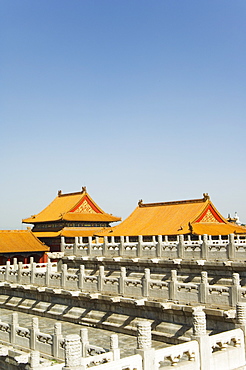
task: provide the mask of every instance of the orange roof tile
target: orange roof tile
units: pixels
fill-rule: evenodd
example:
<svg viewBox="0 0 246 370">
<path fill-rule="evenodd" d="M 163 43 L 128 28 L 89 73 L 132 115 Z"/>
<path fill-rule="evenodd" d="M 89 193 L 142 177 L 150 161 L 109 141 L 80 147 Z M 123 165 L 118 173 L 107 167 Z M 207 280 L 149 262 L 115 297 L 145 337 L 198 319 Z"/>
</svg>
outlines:
<svg viewBox="0 0 246 370">
<path fill-rule="evenodd" d="M 105 230 L 105 228 L 95 227 L 76 227 L 72 228 L 68 227 L 66 227 L 61 230 L 57 232 L 34 232 L 35 236 L 39 238 L 54 237 L 64 236 L 67 237 L 85 237 L 92 236 L 96 233 L 101 232 L 99 231 Z"/>
<path fill-rule="evenodd" d="M 204 194 L 204 198 L 198 199 L 160 203 L 154 203 L 144 204 L 140 201 L 138 206 L 127 219 L 120 224 L 110 229 L 110 231 L 103 231 L 98 235 L 119 236 L 156 235 L 168 235 L 187 234 L 192 232 L 200 234 L 210 234 L 213 230 L 218 236 L 218 233 L 224 234 L 225 230 L 233 230 L 234 229 L 219 213 L 210 200 L 207 194 Z M 239 226 L 238 225 L 237 230 L 238 233 L 246 233 L 246 229 Z M 205 220 L 204 227 L 199 227 L 199 222 L 204 222 Z M 209 226 L 216 225 L 213 229 Z M 228 225 L 227 229 L 224 227 Z"/>
<path fill-rule="evenodd" d="M 36 215 L 30 217 L 22 220 L 23 223 L 30 223 L 32 224 L 44 222 L 49 222 L 61 220 L 74 221 L 93 221 L 112 222 L 121 220 L 121 218 L 113 216 L 109 214 L 104 212 L 92 199 L 87 192 L 85 187 L 83 187 L 81 192 L 72 193 L 66 194 L 61 194 L 61 192 L 58 192 L 58 196 L 42 211 Z"/>
<path fill-rule="evenodd" d="M 28 252 L 34 252 L 45 251 L 45 252 L 50 250 L 50 248 L 44 244 L 38 239 L 36 237 L 31 231 L 25 230 L 0 230 L 0 253 L 5 253 Z"/>
</svg>

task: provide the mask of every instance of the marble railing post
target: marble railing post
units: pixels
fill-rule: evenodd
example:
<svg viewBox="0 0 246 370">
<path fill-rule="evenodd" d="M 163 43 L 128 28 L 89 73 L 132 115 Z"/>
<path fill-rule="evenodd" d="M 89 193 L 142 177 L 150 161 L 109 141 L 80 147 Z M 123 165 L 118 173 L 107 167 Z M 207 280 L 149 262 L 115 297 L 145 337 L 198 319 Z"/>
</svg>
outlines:
<svg viewBox="0 0 246 370">
<path fill-rule="evenodd" d="M 200 369 L 203 370 L 210 370 L 210 363 L 211 351 L 209 337 L 207 334 L 206 329 L 206 316 L 204 310 L 203 312 L 204 307 L 200 306 L 198 306 L 193 308 L 193 334 L 192 338 L 193 340 L 197 340 L 199 344 L 200 360 Z"/>
<path fill-rule="evenodd" d="M 229 234 L 229 243 L 227 247 L 228 257 L 228 259 L 234 261 L 235 259 L 235 247 L 234 234 Z"/>
<path fill-rule="evenodd" d="M 65 338 L 65 366 L 62 368 L 65 370 L 80 370 L 85 369 L 85 366 L 82 366 L 82 350 L 81 345 L 80 336 L 76 334 L 70 334 L 72 335 L 67 335 Z"/>
<path fill-rule="evenodd" d="M 65 250 L 65 237 L 61 236 L 60 248 L 61 252 L 64 252 Z"/>
<path fill-rule="evenodd" d="M 82 346 L 82 357 L 86 357 L 87 355 L 87 350 L 89 343 L 88 334 L 88 330 L 87 328 L 84 328 L 80 329 L 80 335 Z"/>
<path fill-rule="evenodd" d="M 177 252 L 177 257 L 181 259 L 185 258 L 184 257 L 184 235 L 178 235 L 178 239 Z"/>
<path fill-rule="evenodd" d="M 85 267 L 84 265 L 80 265 L 79 278 L 79 289 L 82 290 L 83 290 L 84 282 L 85 271 Z"/>
<path fill-rule="evenodd" d="M 137 257 L 142 257 L 143 251 L 143 236 L 141 235 L 138 236 L 137 252 Z"/>
<path fill-rule="evenodd" d="M 61 323 L 57 323 L 59 322 L 55 323 L 54 328 L 53 340 L 52 353 L 53 357 L 58 358 L 59 356 L 59 342 L 61 341 L 62 337 L 62 330 Z"/>
<path fill-rule="evenodd" d="M 154 356 L 155 352 L 154 348 L 152 348 L 151 335 L 151 323 L 147 321 L 141 321 L 137 323 L 137 348 L 135 351 L 136 354 L 140 354 L 142 356 L 143 362 L 143 370 L 147 370 L 154 369 L 155 367 L 155 360 Z"/>
<path fill-rule="evenodd" d="M 41 369 L 40 362 L 40 352 L 38 351 L 31 351 L 30 356 L 30 365 L 29 369 L 32 370 L 34 370 Z"/>
<path fill-rule="evenodd" d="M 35 282 L 36 267 L 36 263 L 34 261 L 31 266 L 31 284 L 34 284 Z"/>
<path fill-rule="evenodd" d="M 113 361 L 116 361 L 120 359 L 120 349 L 118 347 L 118 335 L 116 334 L 112 334 L 110 337 L 110 349 L 113 353 Z"/>
<path fill-rule="evenodd" d="M 16 312 L 12 313 L 12 318 L 10 326 L 10 342 L 13 346 L 15 344 L 16 340 L 16 329 L 18 325 L 18 314 L 19 313 Z"/>
<path fill-rule="evenodd" d="M 244 341 L 246 344 L 246 302 L 238 302 L 236 305 L 236 328 L 241 328 L 244 334 Z M 245 349 L 246 351 L 246 348 Z"/>
<path fill-rule="evenodd" d="M 13 262 L 14 270 L 16 271 L 18 268 L 18 264 L 16 256 L 14 259 L 13 257 Z"/>
<path fill-rule="evenodd" d="M 9 280 L 10 266 L 10 261 L 6 261 L 5 274 L 5 281 L 8 282 Z"/>
<path fill-rule="evenodd" d="M 205 260 L 208 260 L 208 237 L 205 233 L 203 236 L 203 241 L 201 247 L 201 258 Z"/>
<path fill-rule="evenodd" d="M 88 244 L 87 255 L 90 256 L 92 255 L 92 236 L 89 236 L 88 239 Z"/>
<path fill-rule="evenodd" d="M 46 287 L 49 287 L 50 283 L 51 266 L 51 264 L 50 260 L 49 260 L 46 266 L 46 270 L 45 281 Z"/>
<path fill-rule="evenodd" d="M 24 263 L 20 262 L 18 264 L 18 275 L 17 279 L 18 283 L 21 283 L 22 281 L 22 276 L 23 264 Z"/>
<path fill-rule="evenodd" d="M 104 239 L 103 246 L 103 256 L 107 256 L 108 254 L 108 238 L 109 237 L 105 236 L 102 238 Z"/>
<path fill-rule="evenodd" d="M 67 272 L 67 264 L 63 264 L 62 266 L 61 281 L 61 286 L 62 288 L 66 288 Z"/>
<path fill-rule="evenodd" d="M 36 317 L 32 318 L 32 325 L 30 331 L 30 349 L 35 350 L 36 348 L 36 338 L 38 331 L 39 333 L 38 319 L 39 318 Z"/>
<path fill-rule="evenodd" d="M 121 267 L 120 277 L 119 284 L 119 293 L 120 295 L 124 295 L 125 282 L 126 274 L 126 269 L 125 267 Z"/>
<path fill-rule="evenodd" d="M 119 252 L 119 256 L 123 256 L 125 251 L 124 248 L 124 236 L 120 236 Z"/>
<path fill-rule="evenodd" d="M 202 271 L 201 274 L 200 290 L 199 292 L 200 296 L 199 299 L 200 303 L 205 303 L 207 302 L 208 286 L 208 275 L 206 271 Z"/>
<path fill-rule="evenodd" d="M 146 268 L 144 270 L 144 276 L 142 280 L 142 284 L 143 290 L 142 295 L 143 293 L 143 297 L 148 297 L 149 295 L 149 290 L 150 274 L 150 269 Z"/>
<path fill-rule="evenodd" d="M 158 235 L 157 238 L 156 253 L 156 257 L 157 257 L 161 258 L 162 256 L 162 235 Z"/>
<path fill-rule="evenodd" d="M 103 291 L 104 283 L 104 276 L 105 278 L 104 271 L 104 266 L 99 266 L 98 284 L 98 291 L 101 292 Z"/>
<path fill-rule="evenodd" d="M 73 254 L 76 256 L 78 256 L 78 237 L 73 238 L 75 239 L 73 247 Z"/>
<path fill-rule="evenodd" d="M 169 299 L 173 301 L 176 300 L 176 292 L 177 276 L 177 271 L 175 270 L 171 270 L 171 279 L 169 283 Z"/>
<path fill-rule="evenodd" d="M 233 273 L 232 276 L 232 286 L 230 288 L 230 305 L 235 307 L 238 302 L 239 295 L 240 283 L 240 277 L 239 273 Z"/>
</svg>

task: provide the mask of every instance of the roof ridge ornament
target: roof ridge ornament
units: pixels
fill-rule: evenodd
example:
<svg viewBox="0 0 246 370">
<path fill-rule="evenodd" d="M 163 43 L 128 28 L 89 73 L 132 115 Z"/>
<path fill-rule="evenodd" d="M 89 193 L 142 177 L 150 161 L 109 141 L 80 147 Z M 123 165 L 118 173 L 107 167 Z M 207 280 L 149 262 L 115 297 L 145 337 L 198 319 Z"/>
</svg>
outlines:
<svg viewBox="0 0 246 370">
<path fill-rule="evenodd" d="M 87 191 L 86 186 L 82 186 L 82 193 L 85 192 L 86 194 Z"/>
<path fill-rule="evenodd" d="M 208 193 L 203 193 L 203 197 L 204 201 L 209 200 L 210 200 L 210 197 Z"/>
<path fill-rule="evenodd" d="M 58 197 L 62 195 L 62 190 L 58 190 Z"/>
<path fill-rule="evenodd" d="M 143 200 L 141 198 L 138 202 L 138 206 L 142 206 L 143 202 Z"/>
</svg>

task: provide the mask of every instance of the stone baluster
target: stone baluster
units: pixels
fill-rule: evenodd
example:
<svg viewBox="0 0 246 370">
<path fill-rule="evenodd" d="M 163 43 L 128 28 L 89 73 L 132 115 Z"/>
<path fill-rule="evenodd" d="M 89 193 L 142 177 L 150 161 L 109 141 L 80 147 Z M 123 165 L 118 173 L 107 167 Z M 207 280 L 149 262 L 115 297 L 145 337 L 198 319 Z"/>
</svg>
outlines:
<svg viewBox="0 0 246 370">
<path fill-rule="evenodd" d="M 116 361 L 120 359 L 120 350 L 118 346 L 118 335 L 116 334 L 112 334 L 110 337 L 110 349 L 113 353 L 113 361 Z"/>
<path fill-rule="evenodd" d="M 15 312 L 13 313 L 12 314 L 12 318 L 10 326 L 10 342 L 13 346 L 16 342 L 16 330 L 18 326 L 18 314 L 19 313 Z"/>
<path fill-rule="evenodd" d="M 18 275 L 17 279 L 18 283 L 21 283 L 22 282 L 22 278 L 23 264 L 24 263 L 20 262 L 18 264 Z"/>
<path fill-rule="evenodd" d="M 64 252 L 65 250 L 65 237 L 63 236 L 61 236 L 60 248 L 61 252 Z"/>
<path fill-rule="evenodd" d="M 201 274 L 200 290 L 199 292 L 200 296 L 199 301 L 200 299 L 200 303 L 205 303 L 207 302 L 208 286 L 209 286 L 208 281 L 208 275 L 206 271 L 202 271 Z"/>
<path fill-rule="evenodd" d="M 169 299 L 173 301 L 177 299 L 176 297 L 176 293 L 177 289 L 176 290 L 177 280 L 177 271 L 175 270 L 171 270 L 171 279 L 169 283 Z"/>
<path fill-rule="evenodd" d="M 232 286 L 230 288 L 230 300 L 229 304 L 232 306 L 236 306 L 236 305 L 238 302 L 240 286 L 240 275 L 237 273 L 233 273 L 232 276 Z"/>
<path fill-rule="evenodd" d="M 119 252 L 119 256 L 124 256 L 125 252 L 124 247 L 124 236 L 120 236 Z"/>
<path fill-rule="evenodd" d="M 46 270 L 45 281 L 46 287 L 49 287 L 50 283 L 51 266 L 51 263 L 49 259 L 46 266 Z"/>
<path fill-rule="evenodd" d="M 92 236 L 89 236 L 88 239 L 88 245 L 87 254 L 88 256 L 92 256 Z"/>
<path fill-rule="evenodd" d="M 142 285 L 143 293 L 142 291 L 143 297 L 148 297 L 149 295 L 149 290 L 150 274 L 150 269 L 146 268 L 145 270 L 144 268 L 144 275 L 142 281 Z"/>
<path fill-rule="evenodd" d="M 244 334 L 244 341 L 246 344 L 246 302 L 238 302 L 236 305 L 236 328 L 241 328 Z"/>
<path fill-rule="evenodd" d="M 76 239 L 74 241 L 73 250 L 73 254 L 76 256 L 78 256 L 78 237 L 73 238 Z"/>
<path fill-rule="evenodd" d="M 40 352 L 38 351 L 31 351 L 30 356 L 30 365 L 29 369 L 32 370 L 36 370 L 41 369 L 40 362 Z"/>
<path fill-rule="evenodd" d="M 119 284 L 119 293 L 120 295 L 124 295 L 125 285 L 126 272 L 126 268 L 125 267 L 121 267 L 120 277 Z"/>
<path fill-rule="evenodd" d="M 59 343 L 61 342 L 62 338 L 62 330 L 61 323 L 57 322 L 56 324 L 55 322 L 54 329 L 53 340 L 52 353 L 53 357 L 58 358 L 59 358 Z"/>
<path fill-rule="evenodd" d="M 65 350 L 65 366 L 62 368 L 65 370 L 81 370 L 86 368 L 82 365 L 82 350 L 81 345 L 80 336 L 76 334 L 70 334 L 65 337 L 65 346 L 64 344 Z"/>
<path fill-rule="evenodd" d="M 205 260 L 208 260 L 208 237 L 205 233 L 203 236 L 203 241 L 201 247 L 201 258 Z"/>
<path fill-rule="evenodd" d="M 99 266 L 98 284 L 98 291 L 101 292 L 103 291 L 104 283 L 105 274 L 104 273 L 104 266 Z"/>
<path fill-rule="evenodd" d="M 67 264 L 63 264 L 62 266 L 61 281 L 61 287 L 65 289 L 66 288 L 67 274 Z"/>
<path fill-rule="evenodd" d="M 147 370 L 154 369 L 155 367 L 155 362 L 154 357 L 155 351 L 153 347 L 152 349 L 151 332 L 151 323 L 147 321 L 141 321 L 137 323 L 137 345 L 136 354 L 140 354 L 142 356 L 143 362 L 143 370 Z"/>
<path fill-rule="evenodd" d="M 162 235 L 158 235 L 157 239 L 156 252 L 156 257 L 162 258 L 160 257 L 162 257 Z"/>
<path fill-rule="evenodd" d="M 143 236 L 141 235 L 138 236 L 137 252 L 137 257 L 142 257 L 143 251 Z"/>
<path fill-rule="evenodd" d="M 178 241 L 177 250 L 177 254 L 178 258 L 183 259 L 184 257 L 184 235 L 178 235 Z"/>
<path fill-rule="evenodd" d="M 36 267 L 36 263 L 34 261 L 31 266 L 31 284 L 34 284 L 35 282 Z"/>
<path fill-rule="evenodd" d="M 34 350 L 36 349 L 36 338 L 37 334 L 39 331 L 38 319 L 39 318 L 35 317 L 33 318 L 32 319 L 32 323 L 30 333 L 30 347 L 33 351 Z"/>
<path fill-rule="evenodd" d="M 88 333 L 88 329 L 87 328 L 84 328 L 80 329 L 80 335 L 82 346 L 82 357 L 86 357 L 87 355 L 87 349 L 89 345 Z"/>
<path fill-rule="evenodd" d="M 5 274 L 5 280 L 7 283 L 10 279 L 9 280 L 10 276 L 10 261 L 6 261 Z"/>
<path fill-rule="evenodd" d="M 232 261 L 236 260 L 235 259 L 235 245 L 234 234 L 230 234 L 229 237 L 229 242 L 227 247 L 228 259 Z"/>
<path fill-rule="evenodd" d="M 13 257 L 13 267 L 15 271 L 18 269 L 18 264 L 16 256 L 14 259 Z"/>
<path fill-rule="evenodd" d="M 206 331 L 206 316 L 204 310 L 203 312 L 204 307 L 200 306 L 198 306 L 193 308 L 193 334 L 192 339 L 197 340 L 199 344 L 200 362 L 200 369 L 203 370 L 210 370 L 210 363 L 211 351 L 209 337 Z"/>
<path fill-rule="evenodd" d="M 102 238 L 104 239 L 103 246 L 103 256 L 107 256 L 108 254 L 108 238 L 109 237 L 105 236 Z"/>
<path fill-rule="evenodd" d="M 85 266 L 84 265 L 80 265 L 79 276 L 79 288 L 82 292 L 83 289 L 84 283 L 85 270 Z"/>
</svg>

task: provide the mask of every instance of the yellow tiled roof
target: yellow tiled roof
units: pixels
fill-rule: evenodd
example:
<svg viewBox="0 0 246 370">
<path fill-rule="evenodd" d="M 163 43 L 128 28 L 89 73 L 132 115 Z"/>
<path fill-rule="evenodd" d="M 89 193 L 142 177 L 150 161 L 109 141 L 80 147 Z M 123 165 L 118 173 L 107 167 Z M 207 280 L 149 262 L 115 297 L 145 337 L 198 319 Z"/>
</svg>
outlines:
<svg viewBox="0 0 246 370">
<path fill-rule="evenodd" d="M 107 229 L 106 228 L 102 228 L 96 227 L 98 228 L 88 227 L 76 227 L 72 228 L 68 227 L 66 227 L 61 230 L 57 232 L 34 232 L 35 236 L 39 238 L 54 237 L 64 236 L 67 237 L 85 237 L 92 236 L 103 230 Z"/>
<path fill-rule="evenodd" d="M 120 224 L 110 229 L 110 231 L 103 231 L 98 235 L 119 236 L 155 235 L 172 235 L 193 233 L 202 234 L 208 234 L 213 235 L 211 232 L 215 232 L 214 236 L 220 234 L 224 235 L 226 231 L 232 230 L 228 233 L 232 233 L 236 228 L 238 233 L 245 233 L 246 229 L 241 227 L 231 227 L 229 223 L 222 217 L 213 205 L 207 194 L 204 194 L 204 198 L 200 199 L 170 202 L 144 204 L 140 201 L 138 206 L 129 217 Z M 199 219 L 206 213 L 209 208 L 212 221 L 204 223 L 204 226 L 199 226 Z M 214 218 L 217 217 L 218 221 Z"/>
<path fill-rule="evenodd" d="M 35 235 L 31 231 L 25 230 L 0 230 L 0 253 L 10 253 L 23 252 L 27 252 L 50 251 L 49 247 L 44 244 L 37 239 Z"/>
<path fill-rule="evenodd" d="M 61 192 L 58 192 L 58 196 L 42 211 L 36 215 L 30 217 L 22 220 L 23 223 L 30 223 L 32 224 L 44 222 L 49 222 L 62 220 L 81 221 L 97 221 L 112 222 L 121 220 L 121 218 L 113 216 L 109 214 L 104 212 L 92 199 L 87 192 L 85 188 L 80 192 L 65 194 L 61 194 Z M 79 206 L 84 200 L 87 204 L 87 209 L 78 209 Z"/>
</svg>

